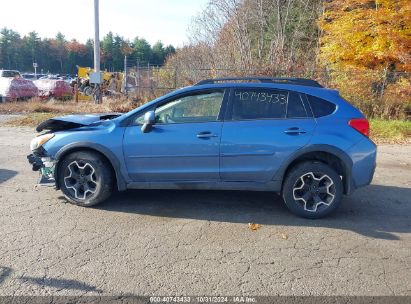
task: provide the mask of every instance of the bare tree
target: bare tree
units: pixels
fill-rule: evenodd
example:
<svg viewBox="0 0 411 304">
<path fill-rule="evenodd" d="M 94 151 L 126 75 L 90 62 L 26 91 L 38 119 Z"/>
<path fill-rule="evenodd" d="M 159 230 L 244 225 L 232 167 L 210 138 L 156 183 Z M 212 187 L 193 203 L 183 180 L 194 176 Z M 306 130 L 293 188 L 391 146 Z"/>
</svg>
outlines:
<svg viewBox="0 0 411 304">
<path fill-rule="evenodd" d="M 211 70 L 213 75 L 220 75 L 224 73 L 248 74 L 257 73 L 277 74 L 283 71 L 290 71 L 298 69 L 313 69 L 315 65 L 315 59 L 318 47 L 319 31 L 316 24 L 316 20 L 321 11 L 322 0 L 210 0 L 205 10 L 194 19 L 190 33 L 190 45 L 181 50 L 169 60 L 169 66 L 174 66 L 180 69 L 198 69 Z"/>
</svg>

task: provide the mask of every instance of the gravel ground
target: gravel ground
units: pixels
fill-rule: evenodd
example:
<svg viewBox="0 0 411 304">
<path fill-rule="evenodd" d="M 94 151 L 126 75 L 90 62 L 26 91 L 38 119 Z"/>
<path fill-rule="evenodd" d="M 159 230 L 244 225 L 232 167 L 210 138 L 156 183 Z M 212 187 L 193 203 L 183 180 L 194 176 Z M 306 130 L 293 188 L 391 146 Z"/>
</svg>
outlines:
<svg viewBox="0 0 411 304">
<path fill-rule="evenodd" d="M 0 295 L 114 295 L 127 294 L 150 295 L 405 295 L 411 295 L 411 146 L 388 145 L 379 147 L 378 165 L 373 184 L 345 198 L 341 207 L 332 217 L 320 220 L 308 220 L 295 217 L 287 211 L 279 197 L 269 193 L 193 191 L 129 191 L 115 195 L 108 201 L 94 208 L 82 208 L 65 203 L 61 193 L 51 188 L 35 186 L 38 176 L 32 171 L 25 158 L 28 153 L 28 143 L 35 133 L 29 128 L 9 128 L 2 126 L 0 132 Z M 255 232 L 248 228 L 249 221 L 263 226 Z"/>
</svg>

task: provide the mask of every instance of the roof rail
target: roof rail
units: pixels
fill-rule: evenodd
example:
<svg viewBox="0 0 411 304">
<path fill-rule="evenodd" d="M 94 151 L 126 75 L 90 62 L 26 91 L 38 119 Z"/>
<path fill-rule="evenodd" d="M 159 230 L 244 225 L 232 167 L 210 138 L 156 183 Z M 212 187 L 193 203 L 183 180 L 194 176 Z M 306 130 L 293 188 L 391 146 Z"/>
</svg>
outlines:
<svg viewBox="0 0 411 304">
<path fill-rule="evenodd" d="M 259 77 L 230 77 L 226 78 L 222 78 L 206 79 L 199 82 L 194 85 L 214 84 L 219 82 L 234 81 L 258 81 L 262 83 L 276 83 L 291 84 L 308 86 L 317 87 L 324 87 L 316 81 L 311 79 L 301 78 L 291 78 L 283 77 L 285 78 Z"/>
</svg>

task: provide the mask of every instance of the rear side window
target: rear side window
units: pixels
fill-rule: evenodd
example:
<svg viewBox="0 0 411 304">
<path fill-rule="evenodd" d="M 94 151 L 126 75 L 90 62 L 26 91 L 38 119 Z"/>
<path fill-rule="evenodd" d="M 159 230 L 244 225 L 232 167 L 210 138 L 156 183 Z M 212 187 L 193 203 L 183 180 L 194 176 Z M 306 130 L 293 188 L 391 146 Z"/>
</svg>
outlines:
<svg viewBox="0 0 411 304">
<path fill-rule="evenodd" d="M 287 118 L 305 118 L 307 117 L 307 113 L 305 108 L 300 94 L 295 92 L 289 92 L 289 95 L 287 107 Z"/>
<path fill-rule="evenodd" d="M 332 114 L 336 110 L 336 105 L 323 99 L 314 96 L 308 95 L 307 96 L 308 99 L 315 118 L 325 116 Z"/>
<path fill-rule="evenodd" d="M 251 119 L 274 119 L 285 118 L 287 113 L 287 104 L 289 95 L 287 91 L 273 90 L 261 89 L 246 88 L 242 89 L 236 89 L 233 91 L 232 102 L 232 120 Z"/>
</svg>

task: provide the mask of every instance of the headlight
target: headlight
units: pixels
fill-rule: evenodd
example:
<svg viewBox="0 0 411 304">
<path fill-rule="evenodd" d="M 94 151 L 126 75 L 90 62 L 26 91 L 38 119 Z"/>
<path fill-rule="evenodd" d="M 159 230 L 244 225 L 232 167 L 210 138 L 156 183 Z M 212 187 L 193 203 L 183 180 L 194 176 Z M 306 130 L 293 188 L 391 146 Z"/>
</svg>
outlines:
<svg viewBox="0 0 411 304">
<path fill-rule="evenodd" d="M 40 147 L 52 138 L 53 138 L 55 134 L 51 133 L 47 134 L 41 135 L 37 137 L 36 137 L 32 140 L 30 144 L 30 148 L 32 151 L 37 149 Z"/>
</svg>

